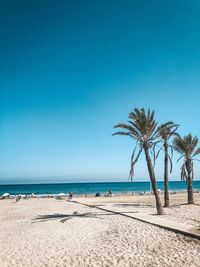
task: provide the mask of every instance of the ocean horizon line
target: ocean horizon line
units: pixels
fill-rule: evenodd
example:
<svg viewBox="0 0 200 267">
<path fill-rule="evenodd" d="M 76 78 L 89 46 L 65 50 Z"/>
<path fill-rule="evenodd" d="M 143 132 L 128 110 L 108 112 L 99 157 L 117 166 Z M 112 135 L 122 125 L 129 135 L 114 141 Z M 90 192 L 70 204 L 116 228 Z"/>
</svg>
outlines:
<svg viewBox="0 0 200 267">
<path fill-rule="evenodd" d="M 83 181 L 65 182 L 33 182 L 35 183 L 30 182 L 24 183 L 26 182 L 10 183 L 0 183 L 0 186 L 13 185 L 13 186 L 18 185 L 48 185 L 65 184 L 91 184 L 108 183 L 148 183 L 146 182 L 150 183 L 150 180 L 146 180 L 138 181 L 140 180 L 126 181 L 121 180 L 119 181 Z M 185 181 L 179 180 L 169 180 L 169 182 L 184 182 L 185 184 Z M 163 178 L 162 180 L 157 180 L 157 182 L 164 182 Z M 195 179 L 192 181 L 200 181 L 200 179 Z"/>
</svg>

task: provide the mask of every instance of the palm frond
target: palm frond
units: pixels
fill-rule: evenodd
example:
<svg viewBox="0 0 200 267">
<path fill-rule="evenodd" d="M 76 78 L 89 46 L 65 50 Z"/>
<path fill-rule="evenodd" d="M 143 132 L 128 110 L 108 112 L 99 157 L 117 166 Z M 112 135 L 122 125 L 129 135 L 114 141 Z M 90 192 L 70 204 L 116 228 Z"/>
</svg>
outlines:
<svg viewBox="0 0 200 267">
<path fill-rule="evenodd" d="M 185 155 L 183 155 L 180 157 L 179 158 L 177 161 L 178 163 L 180 160 L 181 159 L 184 157 L 185 157 Z"/>
<path fill-rule="evenodd" d="M 160 140 L 152 144 L 153 158 L 153 165 L 155 168 L 156 156 L 156 147 L 158 144 L 159 143 L 162 141 Z"/>
<path fill-rule="evenodd" d="M 181 179 L 182 181 L 186 181 L 187 183 L 187 176 L 185 164 L 184 162 L 183 165 L 181 167 Z"/>
<path fill-rule="evenodd" d="M 193 157 L 194 157 L 200 154 L 200 148 L 197 148 L 194 152 Z"/>
<path fill-rule="evenodd" d="M 171 159 L 173 159 L 174 150 L 173 152 L 173 146 L 169 145 L 171 152 Z"/>
<path fill-rule="evenodd" d="M 190 134 L 187 135 L 183 137 L 183 138 L 179 136 L 176 136 L 173 141 L 173 146 L 176 151 L 182 155 L 184 155 L 186 156 L 184 157 L 189 159 L 193 157 L 195 153 L 197 153 L 196 155 L 200 153 L 200 150 L 196 149 L 197 143 L 198 145 L 198 140 L 197 136 L 194 136 L 194 137 Z"/>
<path fill-rule="evenodd" d="M 119 135 L 129 136 L 129 137 L 137 139 L 136 138 L 136 137 L 131 134 L 133 133 L 129 132 L 118 131 L 118 132 L 113 133 L 112 136 Z"/>
<path fill-rule="evenodd" d="M 115 128 L 119 128 L 127 130 L 130 134 L 131 133 L 132 136 L 136 136 L 134 137 L 138 139 L 140 138 L 140 136 L 137 130 L 130 125 L 121 123 L 118 124 L 113 127 Z"/>
<path fill-rule="evenodd" d="M 156 155 L 156 159 L 157 159 L 160 153 L 163 149 L 161 146 Z"/>
<path fill-rule="evenodd" d="M 136 157 L 134 158 L 137 148 L 137 143 L 132 154 L 131 159 L 131 165 L 129 175 L 129 177 L 131 180 L 132 183 L 132 179 L 134 176 L 134 166 L 138 160 L 141 153 L 143 149 L 141 146 L 140 149 Z"/>
<path fill-rule="evenodd" d="M 172 173 L 173 167 L 173 163 L 171 158 L 168 154 L 168 158 L 170 163 L 170 173 Z"/>
<path fill-rule="evenodd" d="M 162 141 L 166 141 L 170 139 L 174 134 L 175 137 L 176 133 L 178 137 L 178 134 L 176 132 L 179 126 L 178 124 L 174 124 L 174 122 L 170 121 L 167 122 L 163 124 L 162 123 L 160 127 L 159 125 L 159 131 L 160 137 L 164 140 Z"/>
</svg>

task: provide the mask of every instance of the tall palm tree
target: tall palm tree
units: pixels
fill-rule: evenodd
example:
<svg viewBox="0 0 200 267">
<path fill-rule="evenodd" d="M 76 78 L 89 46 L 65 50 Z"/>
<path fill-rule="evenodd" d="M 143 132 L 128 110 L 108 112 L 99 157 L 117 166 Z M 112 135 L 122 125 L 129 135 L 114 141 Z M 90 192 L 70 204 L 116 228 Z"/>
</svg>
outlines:
<svg viewBox="0 0 200 267">
<path fill-rule="evenodd" d="M 187 185 L 188 203 L 189 204 L 194 204 L 193 189 L 192 183 L 194 175 L 193 161 L 198 159 L 194 158 L 200 154 L 200 148 L 197 148 L 198 143 L 198 139 L 196 135 L 194 137 L 190 134 L 189 134 L 183 137 L 175 137 L 173 144 L 174 149 L 182 156 L 178 159 L 178 161 L 183 158 L 184 161 L 181 167 L 181 179 L 185 181 L 186 181 Z"/>
<path fill-rule="evenodd" d="M 169 181 L 169 173 L 168 168 L 170 162 L 170 174 L 172 171 L 172 160 L 169 154 L 169 148 L 171 148 L 171 155 L 173 155 L 173 148 L 169 143 L 171 137 L 175 136 L 179 136 L 177 132 L 176 132 L 179 126 L 180 125 L 175 124 L 172 122 L 168 122 L 168 125 L 163 124 L 160 126 L 159 131 L 161 139 L 161 141 L 156 142 L 155 145 L 160 142 L 164 143 L 163 144 L 163 145 L 159 150 L 156 157 L 158 157 L 160 151 L 164 149 L 164 207 L 169 207 Z"/>
<path fill-rule="evenodd" d="M 150 109 L 146 112 L 144 108 L 140 109 L 135 108 L 132 112 L 129 113 L 129 120 L 127 124 L 120 123 L 114 126 L 114 128 L 120 128 L 126 131 L 118 131 L 112 135 L 123 135 L 128 136 L 137 141 L 131 158 L 131 165 L 130 174 L 131 182 L 134 175 L 134 166 L 143 150 L 145 154 L 148 170 L 153 191 L 156 201 L 157 214 L 161 215 L 165 213 L 164 212 L 160 199 L 157 189 L 157 185 L 156 181 L 155 174 L 150 154 L 154 144 L 160 136 L 159 127 L 157 127 L 157 124 L 154 119 L 154 111 L 151 113 Z M 167 124 L 161 126 L 164 128 Z M 137 151 L 137 155 L 135 155 Z"/>
</svg>

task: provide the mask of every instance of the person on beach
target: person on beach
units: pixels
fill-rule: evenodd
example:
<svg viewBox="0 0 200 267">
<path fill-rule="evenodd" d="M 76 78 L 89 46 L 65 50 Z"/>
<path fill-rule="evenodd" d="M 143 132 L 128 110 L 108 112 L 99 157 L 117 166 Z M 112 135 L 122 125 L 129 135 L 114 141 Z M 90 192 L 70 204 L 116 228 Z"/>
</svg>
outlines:
<svg viewBox="0 0 200 267">
<path fill-rule="evenodd" d="M 17 195 L 16 198 L 16 202 L 19 202 L 21 198 L 21 195 Z"/>
<path fill-rule="evenodd" d="M 72 200 L 73 194 L 74 193 L 70 192 L 68 197 L 68 201 Z"/>
<path fill-rule="evenodd" d="M 113 193 L 112 195 L 112 190 L 109 190 L 108 196 L 111 197 L 112 197 Z"/>
</svg>

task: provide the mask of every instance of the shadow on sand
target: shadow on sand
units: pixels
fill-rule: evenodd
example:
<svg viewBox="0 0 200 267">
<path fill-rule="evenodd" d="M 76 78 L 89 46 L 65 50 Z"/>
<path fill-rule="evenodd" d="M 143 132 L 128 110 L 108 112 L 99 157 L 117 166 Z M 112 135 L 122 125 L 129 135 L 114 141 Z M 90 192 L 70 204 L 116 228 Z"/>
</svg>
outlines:
<svg viewBox="0 0 200 267">
<path fill-rule="evenodd" d="M 52 220 L 60 220 L 61 223 L 63 223 L 71 219 L 76 218 L 94 218 L 103 219 L 98 216 L 103 214 L 91 213 L 83 213 L 79 214 L 79 213 L 75 211 L 73 214 L 54 214 L 40 215 L 34 219 L 33 220 L 34 224 L 36 222 L 42 222 Z"/>
<path fill-rule="evenodd" d="M 141 208 L 150 207 L 154 207 L 154 205 L 149 204 L 135 203 L 130 203 L 132 204 L 126 203 L 121 203 L 117 204 L 113 204 L 113 206 L 120 207 L 137 207 Z"/>
<path fill-rule="evenodd" d="M 84 213 L 79 214 L 79 213 L 75 211 L 73 214 L 58 214 L 56 213 L 54 214 L 40 215 L 33 219 L 33 223 L 42 222 L 53 220 L 60 220 L 61 223 L 63 223 L 71 219 L 76 218 L 90 218 L 105 219 L 100 216 L 113 216 L 120 215 L 120 212 L 118 213 L 110 211 L 111 212 L 105 213 L 98 213 L 94 212 Z M 123 216 L 125 216 L 132 213 L 136 213 L 138 212 L 128 211 L 123 211 Z"/>
</svg>

